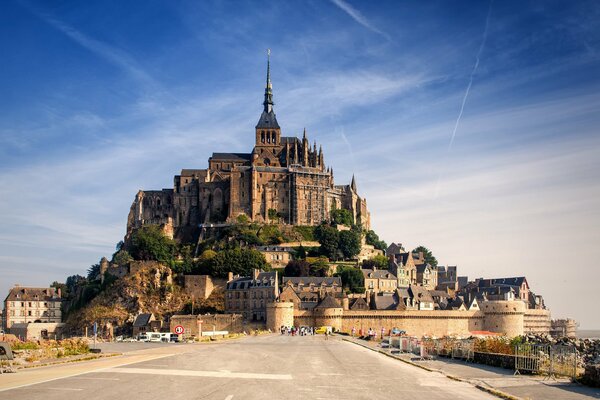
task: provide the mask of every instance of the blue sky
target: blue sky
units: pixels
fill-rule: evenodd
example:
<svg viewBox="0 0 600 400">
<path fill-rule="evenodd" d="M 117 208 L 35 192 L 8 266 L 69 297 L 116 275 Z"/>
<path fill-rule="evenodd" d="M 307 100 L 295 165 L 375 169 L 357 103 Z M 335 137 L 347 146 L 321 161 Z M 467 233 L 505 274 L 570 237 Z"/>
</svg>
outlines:
<svg viewBox="0 0 600 400">
<path fill-rule="evenodd" d="M 41 286 L 85 270 L 103 256 L 110 256 L 125 233 L 126 217 L 137 190 L 169 187 L 180 168 L 204 168 L 212 151 L 250 152 L 264 91 L 266 48 L 271 48 L 275 109 L 285 135 L 299 135 L 306 126 L 308 137 L 323 144 L 326 163 L 334 168 L 337 184 L 348 183 L 354 172 L 360 192 L 368 199 L 373 228 L 387 241 L 403 242 L 408 249 L 423 244 L 432 249 L 442 265 L 455 265 L 470 278 L 526 275 L 534 291 L 543 294 L 555 317 L 576 317 L 584 328 L 600 328 L 597 310 L 599 269 L 593 266 L 600 257 L 600 5 L 594 1 L 536 1 L 456 2 L 323 0 L 287 2 L 235 2 L 7 1 L 0 4 L 0 219 L 0 295 L 15 283 Z"/>
</svg>

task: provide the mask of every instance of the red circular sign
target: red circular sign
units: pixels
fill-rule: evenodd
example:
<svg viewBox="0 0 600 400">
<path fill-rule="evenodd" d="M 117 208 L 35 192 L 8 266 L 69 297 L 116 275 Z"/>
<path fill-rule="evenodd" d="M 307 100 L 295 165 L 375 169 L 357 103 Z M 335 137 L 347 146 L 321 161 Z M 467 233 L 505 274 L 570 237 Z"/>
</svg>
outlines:
<svg viewBox="0 0 600 400">
<path fill-rule="evenodd" d="M 184 332 L 184 327 L 180 325 L 179 325 L 174 328 L 174 332 L 177 334 L 183 334 Z"/>
</svg>

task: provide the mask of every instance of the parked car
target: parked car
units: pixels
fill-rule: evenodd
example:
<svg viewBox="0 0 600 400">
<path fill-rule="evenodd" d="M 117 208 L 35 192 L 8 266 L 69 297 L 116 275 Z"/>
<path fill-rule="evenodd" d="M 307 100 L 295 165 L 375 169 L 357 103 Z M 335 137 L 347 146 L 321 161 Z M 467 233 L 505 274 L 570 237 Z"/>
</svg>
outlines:
<svg viewBox="0 0 600 400">
<path fill-rule="evenodd" d="M 406 334 L 406 331 L 400 329 L 396 327 L 394 327 L 393 329 L 392 327 L 391 334 L 393 336 L 401 336 Z"/>
<path fill-rule="evenodd" d="M 321 326 L 315 330 L 315 334 L 324 334 L 326 333 L 331 334 L 332 332 L 332 327 L 330 326 Z"/>
</svg>

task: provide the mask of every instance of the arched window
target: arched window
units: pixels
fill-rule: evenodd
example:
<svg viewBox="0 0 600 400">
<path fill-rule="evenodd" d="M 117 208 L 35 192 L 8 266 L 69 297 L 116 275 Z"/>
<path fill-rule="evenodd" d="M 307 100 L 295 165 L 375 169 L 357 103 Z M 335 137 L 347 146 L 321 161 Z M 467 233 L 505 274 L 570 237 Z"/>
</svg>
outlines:
<svg viewBox="0 0 600 400">
<path fill-rule="evenodd" d="M 265 143 L 265 131 L 261 131 L 261 142 L 264 143 Z"/>
</svg>

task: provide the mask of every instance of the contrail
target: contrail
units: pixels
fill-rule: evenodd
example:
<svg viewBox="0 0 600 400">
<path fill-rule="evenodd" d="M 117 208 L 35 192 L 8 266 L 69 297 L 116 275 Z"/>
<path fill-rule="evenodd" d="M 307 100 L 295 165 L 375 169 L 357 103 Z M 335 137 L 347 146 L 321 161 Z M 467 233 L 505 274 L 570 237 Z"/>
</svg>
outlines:
<svg viewBox="0 0 600 400">
<path fill-rule="evenodd" d="M 474 75 L 478 67 L 480 61 L 480 57 L 485 44 L 487 38 L 489 22 L 493 0 L 491 0 L 489 6 L 482 41 L 477 54 L 475 63 L 471 72 L 469 82 L 463 98 L 459 114 L 456 120 L 454 128 L 452 134 L 451 139 L 449 143 L 448 150 L 451 150 L 456 134 L 460 121 L 462 117 L 465 105 L 473 82 Z"/>
<path fill-rule="evenodd" d="M 470 74 L 469 81 L 468 85 L 464 94 L 459 113 L 454 126 L 448 147 L 447 152 L 448 154 L 452 148 L 456 135 L 457 130 L 461 120 L 466 102 L 473 82 L 474 76 L 479 65 L 480 61 L 480 57 L 485 44 L 487 39 L 489 23 L 493 1 L 494 0 L 490 0 L 482 41 L 476 56 L 476 60 L 472 70 Z M 442 172 L 440 171 L 437 182 L 435 192 L 434 198 L 437 198 L 439 195 L 440 187 L 442 176 Z"/>
</svg>

